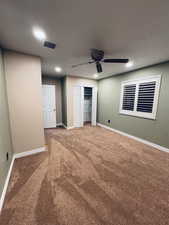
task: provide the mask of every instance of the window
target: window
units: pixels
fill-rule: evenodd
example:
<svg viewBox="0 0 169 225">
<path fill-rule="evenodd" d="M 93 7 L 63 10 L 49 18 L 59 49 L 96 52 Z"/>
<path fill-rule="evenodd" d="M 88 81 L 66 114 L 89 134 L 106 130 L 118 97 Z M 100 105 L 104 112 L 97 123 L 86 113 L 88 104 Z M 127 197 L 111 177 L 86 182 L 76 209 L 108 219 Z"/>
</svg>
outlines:
<svg viewBox="0 0 169 225">
<path fill-rule="evenodd" d="M 157 108 L 159 92 L 160 88 L 161 75 L 156 75 L 158 76 L 151 77 L 144 79 L 129 81 L 122 82 L 121 87 L 120 111 L 120 113 L 129 115 L 142 117 L 151 119 L 155 119 L 156 117 Z"/>
<path fill-rule="evenodd" d="M 132 85 L 125 85 L 123 91 L 123 104 L 122 109 L 125 110 L 133 111 L 134 109 L 135 97 L 136 85 L 134 84 Z"/>
</svg>

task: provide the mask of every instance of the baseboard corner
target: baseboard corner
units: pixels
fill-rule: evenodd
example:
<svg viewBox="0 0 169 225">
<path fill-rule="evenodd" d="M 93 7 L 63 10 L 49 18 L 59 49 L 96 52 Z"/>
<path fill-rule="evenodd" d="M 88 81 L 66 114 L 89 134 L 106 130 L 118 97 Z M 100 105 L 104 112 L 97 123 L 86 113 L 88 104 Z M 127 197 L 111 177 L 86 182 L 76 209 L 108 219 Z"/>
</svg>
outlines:
<svg viewBox="0 0 169 225">
<path fill-rule="evenodd" d="M 76 128 L 74 127 L 73 125 L 72 127 L 67 127 L 66 129 L 68 130 Z"/>
<path fill-rule="evenodd" d="M 56 127 L 61 126 L 63 126 L 63 123 L 58 123 L 57 122 Z"/>
<path fill-rule="evenodd" d="M 67 127 L 63 122 L 62 125 L 66 130 L 67 128 Z"/>
<path fill-rule="evenodd" d="M 74 126 L 70 127 L 66 126 L 63 122 L 62 125 L 65 129 L 69 130 L 75 128 Z"/>
</svg>

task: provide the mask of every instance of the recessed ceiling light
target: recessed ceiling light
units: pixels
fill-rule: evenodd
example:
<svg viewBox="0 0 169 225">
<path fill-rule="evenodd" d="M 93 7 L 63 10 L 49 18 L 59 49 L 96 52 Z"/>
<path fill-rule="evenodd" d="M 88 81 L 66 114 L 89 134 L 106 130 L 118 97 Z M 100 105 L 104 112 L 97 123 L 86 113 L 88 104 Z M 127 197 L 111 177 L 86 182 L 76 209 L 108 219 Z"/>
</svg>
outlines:
<svg viewBox="0 0 169 225">
<path fill-rule="evenodd" d="M 94 78 L 98 78 L 98 74 L 94 74 L 94 76 L 93 74 Z"/>
<path fill-rule="evenodd" d="M 55 66 L 55 71 L 58 73 L 62 71 L 62 68 L 57 66 L 56 68 Z"/>
<path fill-rule="evenodd" d="M 33 33 L 36 39 L 41 40 L 39 41 L 44 41 L 46 39 L 46 35 L 44 31 L 42 29 L 38 28 L 33 28 Z"/>
<path fill-rule="evenodd" d="M 127 64 L 126 62 L 126 67 L 128 68 L 133 66 L 135 64 L 131 61 L 130 60 Z"/>
</svg>

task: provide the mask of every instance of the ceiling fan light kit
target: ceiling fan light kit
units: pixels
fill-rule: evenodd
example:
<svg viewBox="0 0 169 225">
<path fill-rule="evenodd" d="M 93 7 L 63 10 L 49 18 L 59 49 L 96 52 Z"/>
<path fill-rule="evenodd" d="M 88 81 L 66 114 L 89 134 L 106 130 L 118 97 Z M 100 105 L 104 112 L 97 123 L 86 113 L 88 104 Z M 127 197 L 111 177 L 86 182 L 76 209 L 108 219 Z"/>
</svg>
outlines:
<svg viewBox="0 0 169 225">
<path fill-rule="evenodd" d="M 101 63 L 97 61 L 96 64 L 97 72 L 100 73 L 102 72 L 102 68 Z"/>
</svg>

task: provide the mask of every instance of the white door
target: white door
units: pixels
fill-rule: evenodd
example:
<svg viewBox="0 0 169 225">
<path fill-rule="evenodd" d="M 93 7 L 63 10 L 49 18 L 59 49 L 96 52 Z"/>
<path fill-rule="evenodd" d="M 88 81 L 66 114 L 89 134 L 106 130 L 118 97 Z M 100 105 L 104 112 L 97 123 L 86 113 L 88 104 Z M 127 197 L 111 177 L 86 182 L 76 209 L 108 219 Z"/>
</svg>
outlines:
<svg viewBox="0 0 169 225">
<path fill-rule="evenodd" d="M 55 89 L 55 85 L 42 85 L 43 93 L 43 112 L 44 124 L 44 128 L 51 128 L 56 127 L 56 108 Z"/>
<path fill-rule="evenodd" d="M 73 100 L 74 98 L 73 105 L 73 115 L 74 123 L 74 127 L 82 127 L 83 125 L 83 115 L 84 99 L 84 87 L 80 86 L 75 86 L 74 89 L 74 93 L 73 93 L 74 95 Z"/>
<path fill-rule="evenodd" d="M 92 89 L 92 119 L 91 124 L 94 126 L 96 126 L 96 121 L 97 117 L 96 119 L 97 111 L 97 89 L 98 88 L 94 87 Z"/>
</svg>

